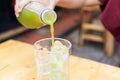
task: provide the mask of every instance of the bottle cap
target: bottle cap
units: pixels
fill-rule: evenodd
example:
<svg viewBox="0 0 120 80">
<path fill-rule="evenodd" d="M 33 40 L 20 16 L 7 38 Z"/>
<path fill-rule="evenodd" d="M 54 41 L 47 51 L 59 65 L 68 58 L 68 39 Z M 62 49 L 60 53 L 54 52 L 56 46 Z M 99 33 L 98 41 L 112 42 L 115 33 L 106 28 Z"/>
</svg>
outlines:
<svg viewBox="0 0 120 80">
<path fill-rule="evenodd" d="M 41 14 L 41 18 L 44 23 L 49 24 L 54 23 L 55 22 L 57 18 L 57 14 L 55 13 L 56 12 L 50 9 L 45 9 Z"/>
</svg>

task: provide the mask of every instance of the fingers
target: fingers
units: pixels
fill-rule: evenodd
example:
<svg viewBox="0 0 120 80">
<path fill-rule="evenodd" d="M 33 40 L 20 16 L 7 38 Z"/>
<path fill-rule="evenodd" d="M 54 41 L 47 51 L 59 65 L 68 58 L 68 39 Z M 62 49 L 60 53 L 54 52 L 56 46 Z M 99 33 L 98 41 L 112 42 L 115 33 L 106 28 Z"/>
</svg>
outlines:
<svg viewBox="0 0 120 80">
<path fill-rule="evenodd" d="M 18 5 L 19 1 L 20 0 L 16 0 L 15 3 L 15 14 L 18 18 L 19 14 L 18 16 L 19 12 L 19 3 Z"/>
<path fill-rule="evenodd" d="M 56 5 L 60 0 L 51 0 L 53 1 L 49 0 L 44 0 L 47 1 L 48 4 L 47 5 L 48 8 L 53 9 L 54 9 Z"/>
<path fill-rule="evenodd" d="M 39 2 L 45 6 L 51 9 L 55 9 L 54 8 L 56 4 L 56 2 L 60 1 L 58 0 L 51 0 L 53 1 L 49 0 L 16 0 L 15 5 L 15 13 L 16 17 L 18 17 L 20 12 L 21 12 L 23 7 L 31 1 L 35 1 Z"/>
<path fill-rule="evenodd" d="M 15 13 L 16 17 L 18 17 L 20 12 L 21 12 L 23 7 L 28 3 L 31 1 L 29 0 L 16 0 L 15 7 Z"/>
<path fill-rule="evenodd" d="M 38 0 L 41 4 L 48 8 L 53 9 L 54 9 L 54 7 L 56 4 L 55 5 L 56 1 L 59 1 L 57 0 Z"/>
</svg>

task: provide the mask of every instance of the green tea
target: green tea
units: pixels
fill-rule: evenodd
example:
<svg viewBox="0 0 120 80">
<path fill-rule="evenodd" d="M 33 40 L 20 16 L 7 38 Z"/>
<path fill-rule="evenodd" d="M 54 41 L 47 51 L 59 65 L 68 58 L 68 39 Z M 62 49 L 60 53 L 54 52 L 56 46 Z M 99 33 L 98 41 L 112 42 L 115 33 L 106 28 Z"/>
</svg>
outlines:
<svg viewBox="0 0 120 80">
<path fill-rule="evenodd" d="M 44 19 L 46 23 L 50 25 L 51 36 L 52 40 L 52 47 L 54 44 L 54 26 L 55 18 L 51 15 L 50 14 L 48 11 L 45 15 Z"/>
<path fill-rule="evenodd" d="M 20 14 L 18 18 L 18 21 L 25 27 L 31 29 L 36 29 L 45 25 L 45 24 L 41 19 L 39 15 L 40 14 L 38 14 L 35 12 L 29 10 L 25 8 L 24 8 Z"/>
<path fill-rule="evenodd" d="M 53 27 L 55 20 L 56 22 L 56 17 L 57 17 L 55 12 L 53 10 L 46 8 L 39 3 L 37 2 L 32 2 L 30 3 L 24 7 L 20 14 L 18 18 L 17 18 L 20 23 L 25 27 L 31 29 L 38 29 L 43 26 L 48 25 L 50 25 L 50 29 L 52 40 L 52 47 L 54 44 L 54 25 Z"/>
</svg>

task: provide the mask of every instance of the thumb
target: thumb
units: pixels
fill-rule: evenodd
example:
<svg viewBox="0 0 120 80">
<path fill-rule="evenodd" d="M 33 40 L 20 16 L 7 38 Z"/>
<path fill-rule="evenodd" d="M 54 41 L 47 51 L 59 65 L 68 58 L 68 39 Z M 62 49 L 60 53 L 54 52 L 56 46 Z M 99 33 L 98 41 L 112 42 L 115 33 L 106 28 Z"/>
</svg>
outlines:
<svg viewBox="0 0 120 80">
<path fill-rule="evenodd" d="M 16 0 L 15 9 L 15 13 L 16 17 L 18 17 L 20 12 L 21 12 L 23 7 L 31 1 L 29 0 Z"/>
<path fill-rule="evenodd" d="M 60 0 L 52 0 L 54 1 L 49 0 L 50 2 L 48 3 L 50 3 L 48 7 L 48 8 L 53 9 L 54 9 L 56 5 L 59 1 Z"/>
</svg>

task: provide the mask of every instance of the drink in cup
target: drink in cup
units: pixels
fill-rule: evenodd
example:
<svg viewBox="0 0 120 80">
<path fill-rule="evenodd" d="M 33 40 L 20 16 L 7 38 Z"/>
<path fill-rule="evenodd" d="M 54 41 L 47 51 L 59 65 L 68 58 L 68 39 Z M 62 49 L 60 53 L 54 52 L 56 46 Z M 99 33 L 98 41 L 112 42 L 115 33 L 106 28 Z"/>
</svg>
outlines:
<svg viewBox="0 0 120 80">
<path fill-rule="evenodd" d="M 69 56 L 71 48 L 71 44 L 68 40 L 60 38 L 55 38 L 54 45 L 53 47 L 51 41 L 53 39 L 49 38 L 46 38 L 35 42 L 34 44 L 35 54 L 36 63 L 37 71 L 38 80 L 69 80 Z"/>
</svg>

